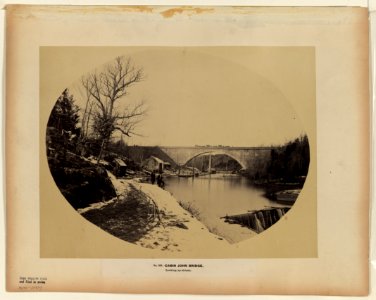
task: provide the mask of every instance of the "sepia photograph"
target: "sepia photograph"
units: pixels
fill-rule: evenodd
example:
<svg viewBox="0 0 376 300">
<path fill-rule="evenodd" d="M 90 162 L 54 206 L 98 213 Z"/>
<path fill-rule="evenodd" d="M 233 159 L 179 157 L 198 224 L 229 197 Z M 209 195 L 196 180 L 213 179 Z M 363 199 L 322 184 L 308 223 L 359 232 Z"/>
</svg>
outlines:
<svg viewBox="0 0 376 300">
<path fill-rule="evenodd" d="M 369 50 L 368 9 L 353 7 L 199 7 L 141 6 L 39 6 L 16 5 L 6 8 L 6 290 L 14 292 L 67 292 L 202 295 L 367 295 L 369 286 L 369 193 L 370 179 Z"/>
<path fill-rule="evenodd" d="M 251 64 L 261 68 L 276 56 L 297 57 L 295 64 L 306 66 L 307 74 L 303 76 L 313 79 L 314 49 L 309 47 L 295 48 L 263 47 L 212 47 L 146 47 L 136 51 L 131 49 L 101 65 L 91 62 L 90 70 L 79 77 L 62 91 L 58 91 L 46 125 L 46 151 L 49 169 L 56 185 L 66 200 L 82 217 L 115 237 L 142 247 L 169 252 L 183 252 L 195 247 L 199 241 L 211 242 L 211 246 L 223 248 L 261 234 L 279 222 L 294 206 L 304 185 L 310 167 L 310 143 L 302 123 L 291 104 L 270 78 L 260 75 Z M 311 101 L 314 90 L 306 89 L 307 98 L 301 101 Z M 66 50 L 46 48 L 46 53 Z M 235 62 L 233 58 L 240 54 L 243 60 Z"/>
</svg>

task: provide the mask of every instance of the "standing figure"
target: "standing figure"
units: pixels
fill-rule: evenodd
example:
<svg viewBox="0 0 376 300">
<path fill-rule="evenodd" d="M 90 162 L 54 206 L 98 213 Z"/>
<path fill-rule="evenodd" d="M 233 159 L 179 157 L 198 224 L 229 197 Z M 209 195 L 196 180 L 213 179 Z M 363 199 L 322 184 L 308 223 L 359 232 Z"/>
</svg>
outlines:
<svg viewBox="0 0 376 300">
<path fill-rule="evenodd" d="M 158 174 L 157 177 L 157 183 L 159 187 L 164 188 L 165 183 L 164 183 L 163 179 L 162 174 Z"/>
<path fill-rule="evenodd" d="M 158 186 L 160 186 L 160 181 L 161 175 L 158 173 L 156 176 L 156 181 Z"/>
<path fill-rule="evenodd" d="M 156 179 L 155 172 L 154 170 L 152 171 L 150 177 L 151 175 L 151 183 L 154 184 Z"/>
</svg>

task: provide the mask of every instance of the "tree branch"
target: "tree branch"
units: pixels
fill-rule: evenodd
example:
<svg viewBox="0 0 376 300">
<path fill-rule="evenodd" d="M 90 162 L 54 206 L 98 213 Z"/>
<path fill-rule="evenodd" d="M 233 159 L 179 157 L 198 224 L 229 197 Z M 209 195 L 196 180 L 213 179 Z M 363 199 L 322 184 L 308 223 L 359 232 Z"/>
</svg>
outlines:
<svg viewBox="0 0 376 300">
<path fill-rule="evenodd" d="M 128 94 L 128 88 L 134 84 L 143 80 L 144 76 L 143 69 L 135 66 L 130 58 L 121 57 L 117 57 L 114 62 L 109 64 L 100 72 L 95 71 L 82 80 L 82 85 L 85 89 L 88 95 L 92 98 L 93 108 L 93 130 L 99 136 L 106 139 L 110 138 L 114 130 L 118 130 L 127 136 L 136 135 L 135 128 L 147 111 L 143 101 L 132 107 L 127 107 L 121 114 L 116 107 L 114 102 Z"/>
</svg>

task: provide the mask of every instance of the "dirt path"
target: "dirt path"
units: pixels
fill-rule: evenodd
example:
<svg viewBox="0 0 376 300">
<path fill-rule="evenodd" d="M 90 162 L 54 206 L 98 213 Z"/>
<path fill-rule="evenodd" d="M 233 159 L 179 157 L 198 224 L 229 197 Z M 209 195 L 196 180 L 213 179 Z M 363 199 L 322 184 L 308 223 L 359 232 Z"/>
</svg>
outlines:
<svg viewBox="0 0 376 300">
<path fill-rule="evenodd" d="M 177 252 L 194 252 L 200 248 L 205 248 L 208 244 L 211 247 L 219 247 L 224 248 L 229 247 L 230 244 L 222 238 L 209 232 L 205 226 L 179 205 L 174 197 L 168 192 L 154 185 L 134 182 L 132 184 L 139 190 L 155 201 L 159 209 L 161 217 L 161 221 L 141 238 L 135 243 L 148 248 Z"/>
<path fill-rule="evenodd" d="M 130 184 L 127 192 L 119 195 L 117 199 L 103 206 L 93 208 L 82 212 L 81 215 L 91 222 L 107 232 L 123 240 L 134 243 L 142 237 L 159 222 L 157 214 L 155 212 L 155 205 L 149 200 L 145 194 L 136 189 Z"/>
<path fill-rule="evenodd" d="M 174 252 L 191 252 L 207 245 L 222 247 L 227 247 L 230 245 L 224 239 L 209 232 L 207 228 L 179 205 L 174 197 L 168 192 L 155 185 L 140 183 L 136 180 L 118 180 L 111 174 L 109 174 L 117 192 L 118 197 L 104 203 L 99 203 L 90 207 L 80 210 L 81 215 L 91 222 L 107 232 L 123 240 L 148 248 Z"/>
</svg>

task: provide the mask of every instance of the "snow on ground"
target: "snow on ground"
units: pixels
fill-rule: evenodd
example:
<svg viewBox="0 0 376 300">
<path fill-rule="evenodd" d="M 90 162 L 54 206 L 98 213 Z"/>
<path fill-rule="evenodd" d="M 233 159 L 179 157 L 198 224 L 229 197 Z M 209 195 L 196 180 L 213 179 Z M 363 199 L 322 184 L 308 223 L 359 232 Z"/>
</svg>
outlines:
<svg viewBox="0 0 376 300">
<path fill-rule="evenodd" d="M 94 209 L 100 209 L 108 205 L 113 203 L 120 197 L 124 197 L 129 190 L 130 189 L 129 184 L 126 180 L 118 179 L 110 172 L 108 170 L 107 173 L 116 191 L 116 193 L 117 197 L 115 197 L 107 201 L 93 203 L 89 206 L 81 209 L 77 209 L 78 213 L 82 214 Z"/>
<path fill-rule="evenodd" d="M 102 202 L 98 202 L 90 204 L 89 206 L 84 208 L 78 209 L 77 208 L 77 212 L 80 214 L 83 214 L 89 211 L 94 210 L 100 209 L 110 204 L 114 203 L 117 199 L 118 198 L 113 198 L 110 200 Z"/>
<path fill-rule="evenodd" d="M 126 194 L 129 190 L 130 189 L 128 181 L 123 179 L 117 179 L 116 176 L 111 173 L 112 172 L 107 171 L 108 176 L 110 179 L 116 191 L 116 193 L 118 196 Z"/>
<path fill-rule="evenodd" d="M 201 252 L 206 249 L 217 247 L 225 248 L 230 247 L 229 243 L 221 237 L 211 233 L 204 225 L 179 205 L 176 199 L 168 192 L 157 186 L 146 183 L 140 183 L 138 179 L 126 179 L 116 178 L 111 172 L 107 172 L 109 177 L 115 188 L 117 197 L 105 202 L 95 203 L 89 207 L 79 210 L 81 214 L 94 209 L 100 209 L 119 200 L 126 199 L 127 195 L 131 190 L 132 186 L 146 195 L 149 199 L 159 210 L 159 222 L 141 238 L 135 244 L 148 248 L 164 251 L 188 253 L 196 252 Z"/>
<path fill-rule="evenodd" d="M 135 243 L 147 248 L 157 249 L 166 251 L 181 252 L 194 252 L 206 247 L 210 244 L 210 247 L 229 247 L 230 245 L 226 240 L 214 234 L 210 233 L 206 227 L 178 204 L 177 200 L 167 191 L 160 188 L 156 185 L 140 183 L 133 180 L 129 182 L 136 188 L 140 190 L 153 200 L 160 211 L 161 223 L 152 229 L 142 238 Z"/>
</svg>

